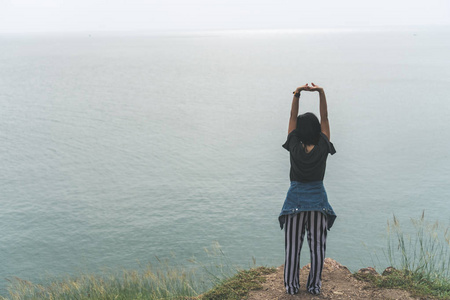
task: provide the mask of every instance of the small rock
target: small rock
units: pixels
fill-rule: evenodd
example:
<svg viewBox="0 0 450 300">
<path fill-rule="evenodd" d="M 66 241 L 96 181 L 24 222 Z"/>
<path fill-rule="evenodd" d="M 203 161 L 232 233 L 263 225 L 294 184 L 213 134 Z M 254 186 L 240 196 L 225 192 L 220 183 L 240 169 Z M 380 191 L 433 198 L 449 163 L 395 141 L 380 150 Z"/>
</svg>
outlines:
<svg viewBox="0 0 450 300">
<path fill-rule="evenodd" d="M 331 271 L 340 269 L 345 271 L 346 272 L 350 273 L 350 272 L 347 267 L 334 260 L 330 258 L 325 258 L 324 261 L 324 265 L 323 270 L 326 271 Z M 301 270 L 302 271 L 309 271 L 310 269 L 310 263 L 306 264 Z"/>
<path fill-rule="evenodd" d="M 383 271 L 382 275 L 384 276 L 392 274 L 396 272 L 398 272 L 398 270 L 391 266 L 387 268 Z"/>
<path fill-rule="evenodd" d="M 371 267 L 366 267 L 368 268 L 363 268 L 359 270 L 358 270 L 357 274 L 363 275 L 367 275 L 370 274 L 374 276 L 380 276 L 380 275 L 375 269 Z"/>
<path fill-rule="evenodd" d="M 329 270 L 337 269 L 341 269 L 348 270 L 348 268 L 338 262 L 337 261 L 330 258 L 325 258 L 324 263 L 324 267 L 328 269 Z"/>
</svg>

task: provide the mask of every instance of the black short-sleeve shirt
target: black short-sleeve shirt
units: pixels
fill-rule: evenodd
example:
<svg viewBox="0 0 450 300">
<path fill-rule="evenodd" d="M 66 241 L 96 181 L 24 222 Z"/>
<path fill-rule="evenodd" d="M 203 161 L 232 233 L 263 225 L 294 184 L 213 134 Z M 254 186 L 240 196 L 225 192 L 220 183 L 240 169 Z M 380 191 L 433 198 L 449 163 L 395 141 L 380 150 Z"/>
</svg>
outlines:
<svg viewBox="0 0 450 300">
<path fill-rule="evenodd" d="M 316 181 L 322 181 L 325 174 L 327 155 L 336 153 L 334 146 L 322 132 L 318 142 L 318 144 L 307 154 L 299 138 L 296 130 L 293 130 L 288 136 L 287 141 L 282 146 L 290 152 L 290 180 L 293 181 L 307 182 Z"/>
</svg>

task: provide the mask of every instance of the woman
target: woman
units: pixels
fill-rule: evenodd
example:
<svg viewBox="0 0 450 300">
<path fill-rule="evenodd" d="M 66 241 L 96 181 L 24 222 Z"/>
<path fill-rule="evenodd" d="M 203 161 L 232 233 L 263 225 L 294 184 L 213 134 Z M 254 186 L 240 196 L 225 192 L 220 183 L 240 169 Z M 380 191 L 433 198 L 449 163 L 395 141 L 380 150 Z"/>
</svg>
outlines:
<svg viewBox="0 0 450 300">
<path fill-rule="evenodd" d="M 296 294 L 299 290 L 299 274 L 300 252 L 306 229 L 308 242 L 310 250 L 311 267 L 307 283 L 307 291 L 312 294 L 320 294 L 322 269 L 325 256 L 327 231 L 331 228 L 336 216 L 327 199 L 327 195 L 323 183 L 327 156 L 336 152 L 333 145 L 330 141 L 330 130 L 324 89 L 312 83 L 312 87 L 307 84 L 297 88 L 294 94 L 289 122 L 288 137 L 283 147 L 290 152 L 290 178 L 291 184 L 279 217 L 280 227 L 285 226 L 285 253 L 284 282 L 287 294 Z M 298 116 L 300 93 L 303 91 L 319 92 L 320 102 L 320 123 L 315 115 L 309 112 Z"/>
</svg>

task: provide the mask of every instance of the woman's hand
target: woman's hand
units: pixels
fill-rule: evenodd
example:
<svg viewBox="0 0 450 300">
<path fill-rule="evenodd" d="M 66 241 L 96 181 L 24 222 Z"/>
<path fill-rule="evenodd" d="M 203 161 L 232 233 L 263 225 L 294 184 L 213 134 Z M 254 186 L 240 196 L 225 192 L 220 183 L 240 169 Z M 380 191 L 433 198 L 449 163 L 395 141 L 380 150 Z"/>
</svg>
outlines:
<svg viewBox="0 0 450 300">
<path fill-rule="evenodd" d="M 304 90 L 308 90 L 312 87 L 308 86 L 308 83 L 307 83 L 304 85 L 299 87 L 295 90 L 294 94 L 298 93 Z"/>
<path fill-rule="evenodd" d="M 306 84 L 297 88 L 293 93 L 294 94 L 300 93 L 302 91 L 315 91 L 322 92 L 323 90 L 323 88 L 319 86 L 314 84 L 315 83 L 311 83 L 312 86 L 309 86 L 307 82 Z"/>
<path fill-rule="evenodd" d="M 319 85 L 315 85 L 314 83 L 310 83 L 312 84 L 312 87 L 308 87 L 310 88 L 307 90 L 312 91 L 319 91 L 319 92 L 323 91 L 323 88 L 318 86 Z"/>
</svg>

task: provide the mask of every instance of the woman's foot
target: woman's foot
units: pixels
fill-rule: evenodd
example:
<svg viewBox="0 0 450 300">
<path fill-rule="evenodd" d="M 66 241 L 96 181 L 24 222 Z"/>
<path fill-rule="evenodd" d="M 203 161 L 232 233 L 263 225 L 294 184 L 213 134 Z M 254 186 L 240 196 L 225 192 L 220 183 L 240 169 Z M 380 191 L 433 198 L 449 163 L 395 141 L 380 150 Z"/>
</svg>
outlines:
<svg viewBox="0 0 450 300">
<path fill-rule="evenodd" d="M 315 295 L 319 295 L 321 293 L 320 289 L 311 289 L 313 290 L 308 290 L 309 293 Z"/>
<path fill-rule="evenodd" d="M 294 289 L 290 288 L 292 289 L 287 288 L 286 291 L 287 294 L 293 295 L 298 294 L 299 290 L 298 289 Z"/>
</svg>

